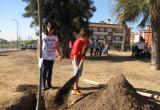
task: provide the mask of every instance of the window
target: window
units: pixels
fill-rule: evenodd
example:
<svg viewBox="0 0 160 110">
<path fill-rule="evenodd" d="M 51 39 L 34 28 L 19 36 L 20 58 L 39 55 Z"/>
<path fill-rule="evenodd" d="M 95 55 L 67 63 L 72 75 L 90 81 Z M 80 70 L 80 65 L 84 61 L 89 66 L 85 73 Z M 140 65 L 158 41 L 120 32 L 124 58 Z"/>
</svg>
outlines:
<svg viewBox="0 0 160 110">
<path fill-rule="evenodd" d="M 107 36 L 107 40 L 111 40 L 111 36 Z"/>
<path fill-rule="evenodd" d="M 97 39 L 100 39 L 100 36 L 97 35 Z"/>
<path fill-rule="evenodd" d="M 112 30 L 113 29 L 109 28 L 108 27 L 107 32 L 112 32 Z"/>
<path fill-rule="evenodd" d="M 102 32 L 104 31 L 104 28 L 99 28 L 99 31 Z"/>
<path fill-rule="evenodd" d="M 115 36 L 115 41 L 120 41 L 120 36 Z"/>
<path fill-rule="evenodd" d="M 93 31 L 96 32 L 99 30 L 97 28 L 93 28 Z"/>
<path fill-rule="evenodd" d="M 125 31 L 122 29 L 117 28 L 115 31 L 117 33 L 123 33 Z"/>
<path fill-rule="evenodd" d="M 107 32 L 107 28 L 104 28 L 104 32 Z"/>
<path fill-rule="evenodd" d="M 93 35 L 93 38 L 97 39 L 97 36 L 95 35 Z"/>
<path fill-rule="evenodd" d="M 100 36 L 100 39 L 104 39 L 104 36 Z"/>
</svg>

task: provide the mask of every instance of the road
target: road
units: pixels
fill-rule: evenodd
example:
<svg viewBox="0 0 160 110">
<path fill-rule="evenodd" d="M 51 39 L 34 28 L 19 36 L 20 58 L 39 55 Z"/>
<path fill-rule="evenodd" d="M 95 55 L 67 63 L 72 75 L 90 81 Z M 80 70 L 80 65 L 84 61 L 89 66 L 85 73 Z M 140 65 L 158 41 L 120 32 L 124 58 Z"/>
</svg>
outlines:
<svg viewBox="0 0 160 110">
<path fill-rule="evenodd" d="M 6 52 L 16 50 L 18 49 L 12 49 L 4 48 L 0 48 L 0 52 Z"/>
</svg>

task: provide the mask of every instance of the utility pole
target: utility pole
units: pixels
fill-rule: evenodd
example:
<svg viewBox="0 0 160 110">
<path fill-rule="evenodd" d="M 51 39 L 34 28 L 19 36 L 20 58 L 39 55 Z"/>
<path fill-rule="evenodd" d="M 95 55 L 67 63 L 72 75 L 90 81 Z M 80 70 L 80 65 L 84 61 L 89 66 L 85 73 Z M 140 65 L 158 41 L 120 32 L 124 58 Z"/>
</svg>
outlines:
<svg viewBox="0 0 160 110">
<path fill-rule="evenodd" d="M 40 62 L 39 67 L 39 81 L 38 88 L 37 101 L 36 110 L 40 110 L 40 109 L 41 98 L 42 100 L 41 96 L 42 98 L 41 93 L 42 88 L 41 90 L 42 86 L 41 88 L 42 82 L 42 64 L 43 60 L 41 60 L 42 58 L 42 17 L 41 4 L 41 0 L 37 0 L 38 4 L 38 10 L 39 24 L 39 36 L 40 40 L 39 47 L 39 64 Z"/>
<path fill-rule="evenodd" d="M 16 19 L 11 19 L 17 23 L 17 51 L 18 49 L 18 35 L 19 23 Z"/>
</svg>

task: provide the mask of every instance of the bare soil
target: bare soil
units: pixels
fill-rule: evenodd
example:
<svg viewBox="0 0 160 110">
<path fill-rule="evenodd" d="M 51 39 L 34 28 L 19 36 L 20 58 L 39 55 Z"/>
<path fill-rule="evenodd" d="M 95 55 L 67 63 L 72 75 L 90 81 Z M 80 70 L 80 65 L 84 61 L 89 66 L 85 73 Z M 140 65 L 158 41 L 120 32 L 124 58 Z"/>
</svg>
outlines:
<svg viewBox="0 0 160 110">
<path fill-rule="evenodd" d="M 87 79 L 99 82 L 103 84 L 106 84 L 110 78 L 117 75 L 118 74 L 124 74 L 126 78 L 136 89 L 137 90 L 158 95 L 160 95 L 160 85 L 159 87 L 160 81 L 160 71 L 154 71 L 150 69 L 150 60 L 148 59 L 138 59 L 132 58 L 130 57 L 131 53 L 129 52 L 122 52 L 110 51 L 109 56 L 101 56 L 91 57 L 87 56 L 84 65 L 84 69 L 80 82 L 81 89 L 85 94 L 89 94 L 96 91 L 100 89 L 99 87 L 93 85 L 87 84 L 83 82 L 83 79 Z M 37 92 L 37 88 L 39 75 L 39 71 L 37 62 L 37 55 L 36 51 L 26 50 L 28 51 L 8 52 L 4 53 L 0 53 L 0 104 L 0 108 L 3 108 L 5 106 L 9 106 L 9 102 L 23 96 L 25 91 L 32 91 Z M 58 87 L 59 88 L 67 81 L 72 77 L 73 73 L 71 62 L 69 59 L 64 59 L 60 60 L 56 60 L 53 69 L 52 83 L 55 88 L 53 91 L 57 91 Z M 71 96 L 71 98 L 69 104 L 70 105 L 77 101 L 78 100 L 82 98 L 80 97 Z"/>
<path fill-rule="evenodd" d="M 142 96 L 138 94 L 131 84 L 127 81 L 123 75 L 118 75 L 117 77 L 111 78 L 107 85 L 98 91 L 90 95 L 79 101 L 69 108 L 69 110 L 159 110 L 160 108 L 160 107 L 158 104 L 154 103 L 145 97 Z"/>
</svg>

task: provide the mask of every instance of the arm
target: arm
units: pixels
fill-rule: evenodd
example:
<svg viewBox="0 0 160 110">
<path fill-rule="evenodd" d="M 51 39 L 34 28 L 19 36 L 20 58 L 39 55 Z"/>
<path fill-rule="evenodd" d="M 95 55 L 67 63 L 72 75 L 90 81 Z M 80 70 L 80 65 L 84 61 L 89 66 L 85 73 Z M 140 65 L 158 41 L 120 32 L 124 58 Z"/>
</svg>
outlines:
<svg viewBox="0 0 160 110">
<path fill-rule="evenodd" d="M 84 58 L 82 58 L 78 66 L 77 61 L 78 63 L 77 59 L 77 55 L 74 55 L 74 62 L 76 62 L 77 69 L 78 67 L 79 69 L 84 60 Z"/>
<path fill-rule="evenodd" d="M 56 44 L 56 49 L 60 57 L 62 57 L 63 56 L 61 50 L 60 52 L 60 48 L 58 42 Z"/>
<path fill-rule="evenodd" d="M 78 66 L 78 68 L 80 68 L 84 60 L 84 57 L 83 57 L 80 62 Z"/>
</svg>

